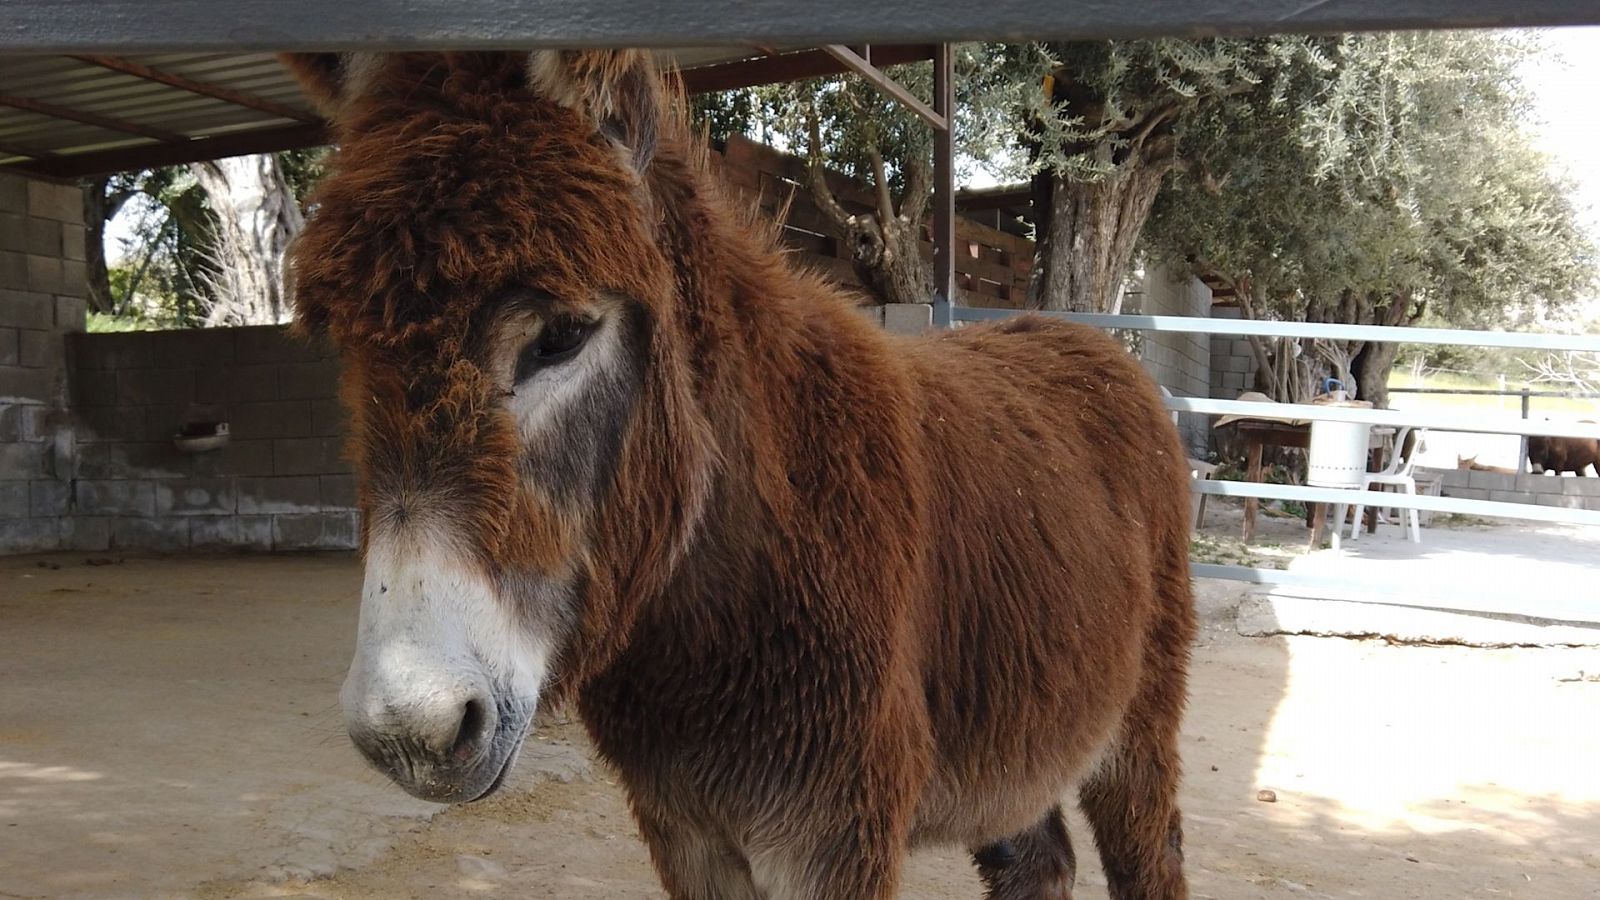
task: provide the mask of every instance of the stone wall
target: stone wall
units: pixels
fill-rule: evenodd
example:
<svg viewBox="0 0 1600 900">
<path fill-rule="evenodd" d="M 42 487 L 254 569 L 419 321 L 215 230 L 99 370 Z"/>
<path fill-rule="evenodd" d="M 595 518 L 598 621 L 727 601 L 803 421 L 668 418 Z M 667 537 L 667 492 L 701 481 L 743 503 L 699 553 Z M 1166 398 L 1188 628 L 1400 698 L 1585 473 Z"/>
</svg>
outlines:
<svg viewBox="0 0 1600 900">
<path fill-rule="evenodd" d="M 1510 474 L 1482 471 L 1447 469 L 1433 470 L 1441 479 L 1441 494 L 1446 497 L 1534 504 L 1547 506 L 1600 511 L 1600 479 L 1584 477 L 1565 477 L 1537 474 Z"/>
<path fill-rule="evenodd" d="M 280 326 L 205 330 L 78 335 L 71 341 L 73 414 L 77 443 L 71 501 L 73 548 L 288 550 L 349 549 L 358 543 L 354 477 L 342 457 L 344 416 L 337 400 L 338 363 L 330 347 L 293 338 Z M 185 422 L 224 421 L 230 425 L 230 442 L 221 449 L 197 453 L 179 451 L 173 439 Z"/>
<path fill-rule="evenodd" d="M 63 335 L 85 328 L 85 283 L 83 201 L 79 188 L 0 174 L 0 552 L 54 549 L 71 537 L 70 500 L 74 433 L 66 412 L 67 364 Z"/>
</svg>

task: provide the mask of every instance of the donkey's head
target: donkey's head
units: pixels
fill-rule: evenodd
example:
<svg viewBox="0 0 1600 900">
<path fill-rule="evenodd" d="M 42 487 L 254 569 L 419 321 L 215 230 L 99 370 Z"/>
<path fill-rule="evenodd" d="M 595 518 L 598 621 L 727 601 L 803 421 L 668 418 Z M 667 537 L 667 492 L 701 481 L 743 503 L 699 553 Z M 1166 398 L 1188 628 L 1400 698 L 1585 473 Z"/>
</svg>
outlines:
<svg viewBox="0 0 1600 900">
<path fill-rule="evenodd" d="M 565 693 L 603 665 L 622 643 L 639 603 L 668 577 L 699 516 L 711 453 L 708 430 L 692 396 L 673 263 L 660 245 L 649 174 L 663 110 L 659 79 L 642 53 L 541 52 L 532 54 L 309 55 L 287 60 L 335 124 L 339 151 L 292 257 L 295 303 L 302 326 L 328 334 L 339 346 L 364 526 L 365 573 L 357 649 L 342 696 L 350 736 L 369 759 L 413 794 L 440 801 L 472 800 L 491 792 L 510 766 L 541 694 Z"/>
</svg>

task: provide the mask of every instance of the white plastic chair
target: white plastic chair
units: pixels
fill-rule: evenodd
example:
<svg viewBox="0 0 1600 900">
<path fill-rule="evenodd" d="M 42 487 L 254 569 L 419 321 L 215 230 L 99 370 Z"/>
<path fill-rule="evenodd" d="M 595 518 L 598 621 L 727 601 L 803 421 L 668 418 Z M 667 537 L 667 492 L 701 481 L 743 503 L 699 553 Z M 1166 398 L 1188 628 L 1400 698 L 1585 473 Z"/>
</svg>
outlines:
<svg viewBox="0 0 1600 900">
<path fill-rule="evenodd" d="M 1416 496 L 1417 488 L 1413 473 L 1418 455 L 1423 448 L 1426 428 L 1403 427 L 1396 435 L 1393 455 L 1382 471 L 1364 474 L 1361 490 L 1365 491 L 1375 486 L 1395 486 L 1403 489 L 1406 494 Z M 1421 543 L 1419 513 L 1415 507 L 1405 510 L 1411 541 Z M 1349 540 L 1358 539 L 1363 522 L 1364 506 L 1357 503 Z M 1347 505 L 1339 503 L 1336 507 L 1335 520 L 1335 537 L 1342 526 Z M 1407 447 L 1408 435 L 1412 440 Z"/>
<path fill-rule="evenodd" d="M 1219 467 L 1213 464 L 1185 456 L 1191 472 L 1191 480 L 1208 480 L 1213 478 Z M 1191 492 L 1191 527 L 1197 529 L 1202 526 L 1204 515 L 1207 495 Z M 1180 413 L 1174 409 L 1170 415 L 1175 426 L 1180 425 Z M 1159 386 L 1163 397 L 1169 399 L 1174 396 L 1166 386 Z"/>
</svg>

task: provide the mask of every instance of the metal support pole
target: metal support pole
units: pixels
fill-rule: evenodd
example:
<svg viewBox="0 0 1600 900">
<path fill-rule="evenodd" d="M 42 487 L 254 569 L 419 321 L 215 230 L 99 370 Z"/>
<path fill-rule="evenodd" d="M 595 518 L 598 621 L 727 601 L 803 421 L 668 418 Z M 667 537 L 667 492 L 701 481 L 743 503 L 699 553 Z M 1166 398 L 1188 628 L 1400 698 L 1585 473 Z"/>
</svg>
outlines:
<svg viewBox="0 0 1600 900">
<path fill-rule="evenodd" d="M 934 128 L 933 263 L 934 275 L 933 322 L 935 327 L 953 327 L 951 310 L 955 300 L 954 235 L 953 231 L 955 212 L 953 133 L 954 104 L 953 77 L 953 56 L 950 44 L 940 44 L 935 51 L 933 109 L 944 121 L 944 128 Z"/>
<path fill-rule="evenodd" d="M 1529 439 L 1527 435 L 1522 435 L 1520 439 L 1519 458 L 1517 471 L 1522 472 L 1531 471 L 1531 464 L 1528 458 L 1528 445 Z M 1521 418 L 1526 421 L 1530 416 L 1530 388 L 1524 387 L 1521 391 Z"/>
</svg>

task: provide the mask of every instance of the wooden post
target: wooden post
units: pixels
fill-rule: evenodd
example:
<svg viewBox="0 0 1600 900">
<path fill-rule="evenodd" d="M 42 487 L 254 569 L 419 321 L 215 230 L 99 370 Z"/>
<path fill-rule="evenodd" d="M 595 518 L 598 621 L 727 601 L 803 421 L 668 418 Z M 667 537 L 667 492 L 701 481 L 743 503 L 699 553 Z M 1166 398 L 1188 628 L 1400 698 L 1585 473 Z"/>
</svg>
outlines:
<svg viewBox="0 0 1600 900">
<path fill-rule="evenodd" d="M 1262 482 L 1262 464 L 1264 437 L 1258 434 L 1250 434 L 1249 439 L 1247 477 L 1250 482 L 1258 484 Z M 1253 496 L 1246 498 L 1245 504 L 1242 539 L 1246 543 L 1253 541 L 1255 535 L 1259 498 Z"/>
</svg>

